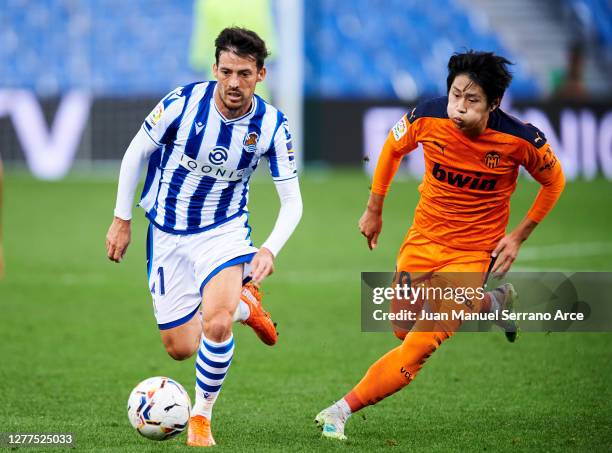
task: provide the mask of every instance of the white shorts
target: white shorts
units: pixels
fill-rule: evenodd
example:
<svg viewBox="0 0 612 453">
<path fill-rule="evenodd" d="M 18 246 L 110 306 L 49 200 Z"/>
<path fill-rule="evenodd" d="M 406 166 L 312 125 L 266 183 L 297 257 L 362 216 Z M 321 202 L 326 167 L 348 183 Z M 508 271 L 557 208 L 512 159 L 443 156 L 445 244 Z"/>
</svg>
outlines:
<svg viewBox="0 0 612 453">
<path fill-rule="evenodd" d="M 252 245 L 247 213 L 216 227 L 199 233 L 183 235 L 167 233 L 150 224 L 147 237 L 147 271 L 149 287 L 152 294 L 155 316 L 160 330 L 166 330 L 186 323 L 199 311 L 203 289 L 210 279 L 223 269 L 233 265 L 244 263 L 244 278 L 250 271 L 250 262 L 258 249 Z"/>
</svg>

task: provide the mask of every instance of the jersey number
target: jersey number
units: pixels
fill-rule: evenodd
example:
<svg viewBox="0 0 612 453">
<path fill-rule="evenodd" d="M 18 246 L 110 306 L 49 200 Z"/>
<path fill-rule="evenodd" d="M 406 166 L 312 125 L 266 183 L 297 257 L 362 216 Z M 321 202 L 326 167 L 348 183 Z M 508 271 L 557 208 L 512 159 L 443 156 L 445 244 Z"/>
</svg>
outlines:
<svg viewBox="0 0 612 453">
<path fill-rule="evenodd" d="M 157 271 L 159 284 L 160 294 L 161 296 L 165 295 L 165 289 L 164 272 L 163 267 L 159 266 Z M 154 281 L 152 288 L 151 286 L 151 293 L 155 294 L 156 290 L 156 285 Z"/>
</svg>

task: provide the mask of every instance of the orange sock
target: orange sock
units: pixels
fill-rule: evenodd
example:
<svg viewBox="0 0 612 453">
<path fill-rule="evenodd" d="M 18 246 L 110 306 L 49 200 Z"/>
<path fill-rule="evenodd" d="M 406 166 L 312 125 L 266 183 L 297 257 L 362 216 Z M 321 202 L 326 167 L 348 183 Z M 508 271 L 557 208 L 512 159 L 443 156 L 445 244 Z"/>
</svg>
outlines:
<svg viewBox="0 0 612 453">
<path fill-rule="evenodd" d="M 366 406 L 374 404 L 402 389 L 412 381 L 430 355 L 462 325 L 459 320 L 440 322 L 420 320 L 412 326 L 393 326 L 396 336 L 401 339 L 405 335 L 402 345 L 390 351 L 373 364 L 359 383 L 344 398 L 353 413 Z M 458 273 L 444 274 L 429 275 L 424 283 L 429 287 L 437 288 L 460 287 L 471 287 L 476 288 L 481 285 L 481 275 L 475 272 L 469 273 Z M 434 313 L 449 313 L 459 307 L 464 310 L 472 312 L 481 312 L 491 310 L 491 295 L 485 292 L 485 297 L 481 299 L 473 299 L 463 305 L 457 305 L 458 303 L 435 300 L 428 301 L 429 309 Z"/>
<path fill-rule="evenodd" d="M 412 381 L 427 359 L 452 333 L 442 332 L 419 332 L 411 331 L 406 336 L 401 346 L 390 351 L 371 366 L 361 381 L 344 397 L 351 410 L 355 412 L 366 406 L 374 404 L 400 390 Z"/>
<path fill-rule="evenodd" d="M 492 306 L 492 304 L 490 292 L 486 292 L 480 306 L 479 312 L 483 313 L 487 313 L 491 312 Z"/>
</svg>

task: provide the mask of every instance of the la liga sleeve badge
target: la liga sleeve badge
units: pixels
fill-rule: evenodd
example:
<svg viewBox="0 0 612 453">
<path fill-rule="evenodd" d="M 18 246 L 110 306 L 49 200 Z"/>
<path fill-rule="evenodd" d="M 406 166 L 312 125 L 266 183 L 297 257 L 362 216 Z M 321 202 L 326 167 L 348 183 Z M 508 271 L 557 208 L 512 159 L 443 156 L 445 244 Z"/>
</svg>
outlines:
<svg viewBox="0 0 612 453">
<path fill-rule="evenodd" d="M 407 127 L 404 115 L 394 126 L 392 129 L 393 135 L 396 141 L 398 141 L 405 135 L 407 131 Z"/>
<path fill-rule="evenodd" d="M 164 106 L 163 102 L 160 102 L 153 111 L 152 111 L 147 119 L 149 123 L 151 126 L 155 126 L 159 121 L 160 120 L 164 110 Z"/>
</svg>

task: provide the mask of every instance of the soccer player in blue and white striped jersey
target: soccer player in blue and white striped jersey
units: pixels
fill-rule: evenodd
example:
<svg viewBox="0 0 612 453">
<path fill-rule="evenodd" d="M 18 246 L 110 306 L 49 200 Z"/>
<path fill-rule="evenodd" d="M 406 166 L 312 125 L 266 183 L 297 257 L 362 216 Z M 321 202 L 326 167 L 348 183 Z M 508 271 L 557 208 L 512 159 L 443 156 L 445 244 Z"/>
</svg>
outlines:
<svg viewBox="0 0 612 453">
<path fill-rule="evenodd" d="M 217 80 L 190 84 L 173 90 L 152 111 L 126 151 L 121 167 L 115 216 L 107 235 L 107 250 L 109 259 L 120 262 L 130 241 L 132 204 L 142 165 L 149 163 L 140 204 L 150 222 L 147 245 L 149 287 L 153 296 L 154 310 L 163 343 L 171 357 L 181 361 L 196 354 L 196 397 L 189 426 L 188 445 L 214 446 L 210 425 L 213 406 L 231 362 L 234 348 L 231 322 L 239 320 L 253 327 L 265 343 L 272 344 L 276 341 L 276 332 L 268 314 L 262 309 L 257 285 L 272 272 L 274 259 L 299 222 L 302 206 L 291 138 L 285 115 L 253 93 L 257 83 L 266 78 L 264 60 L 267 55 L 265 44 L 254 32 L 236 27 L 224 29 L 215 40 L 216 54 L 213 72 Z M 250 178 L 262 158 L 266 159 L 281 201 L 281 208 L 273 231 L 258 250 L 251 241 L 247 207 Z"/>
</svg>

